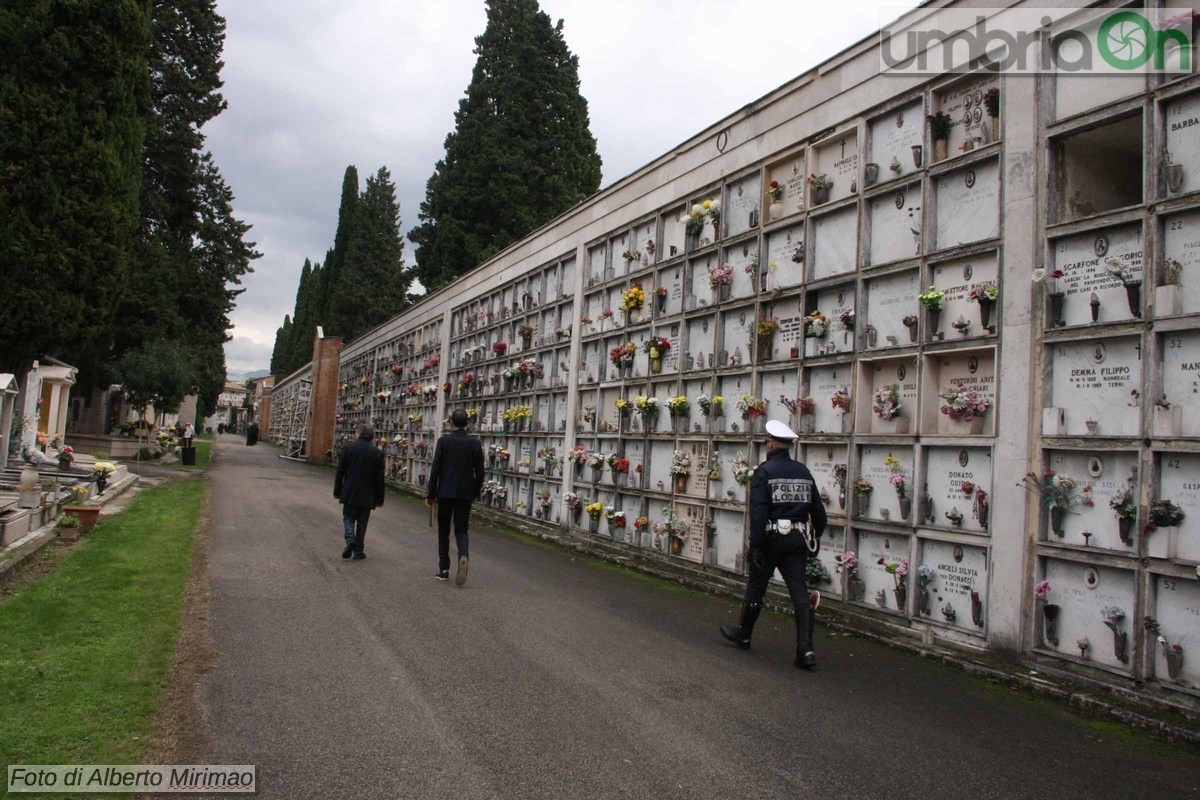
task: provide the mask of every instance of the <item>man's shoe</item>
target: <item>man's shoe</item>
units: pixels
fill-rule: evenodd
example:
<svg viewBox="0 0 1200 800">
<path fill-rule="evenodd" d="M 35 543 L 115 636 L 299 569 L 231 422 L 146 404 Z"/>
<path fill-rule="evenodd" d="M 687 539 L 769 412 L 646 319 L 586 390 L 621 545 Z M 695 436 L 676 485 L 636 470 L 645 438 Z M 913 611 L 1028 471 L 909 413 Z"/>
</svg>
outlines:
<svg viewBox="0 0 1200 800">
<path fill-rule="evenodd" d="M 460 587 L 467 581 L 469 560 L 467 557 L 460 557 L 458 563 L 458 568 L 455 579 L 455 585 Z"/>
<path fill-rule="evenodd" d="M 344 560 L 349 560 L 353 553 L 353 546 L 348 543 L 342 552 L 341 557 Z"/>
<path fill-rule="evenodd" d="M 353 555 L 353 560 L 364 560 L 366 557 L 365 553 L 361 551 L 356 551 Z"/>
<path fill-rule="evenodd" d="M 812 670 L 816 665 L 815 654 L 811 651 L 809 651 L 802 653 L 798 651 L 795 661 L 795 666 L 807 670 Z"/>
<path fill-rule="evenodd" d="M 754 626 L 761 612 L 762 606 L 751 606 L 743 604 L 740 623 L 736 626 L 720 626 L 720 632 L 722 636 L 742 649 L 749 650 Z"/>
<path fill-rule="evenodd" d="M 436 574 L 436 578 L 440 581 L 449 581 L 449 570 L 439 570 Z"/>
</svg>

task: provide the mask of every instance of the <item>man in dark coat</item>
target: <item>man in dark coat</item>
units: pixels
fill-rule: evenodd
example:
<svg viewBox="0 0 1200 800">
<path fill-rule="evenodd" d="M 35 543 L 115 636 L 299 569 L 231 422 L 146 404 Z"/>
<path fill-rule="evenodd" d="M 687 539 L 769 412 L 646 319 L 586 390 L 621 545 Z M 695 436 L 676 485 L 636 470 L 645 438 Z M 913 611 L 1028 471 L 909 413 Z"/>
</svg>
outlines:
<svg viewBox="0 0 1200 800">
<path fill-rule="evenodd" d="M 815 664 L 812 640 L 812 620 L 809 595 L 806 584 L 806 566 L 809 553 L 817 550 L 827 523 L 827 516 L 813 476 L 805 465 L 791 458 L 790 447 L 798 437 L 786 424 L 772 419 L 765 427 L 768 436 L 767 459 L 753 473 L 750 488 L 750 530 L 747 557 L 749 575 L 740 622 L 737 626 L 721 626 L 721 635 L 744 649 L 749 649 L 754 626 L 760 614 L 769 580 L 777 568 L 790 593 L 795 613 L 797 647 L 795 666 L 810 670 Z"/>
<path fill-rule="evenodd" d="M 453 520 L 458 558 L 458 568 L 455 580 L 456 586 L 461 586 L 466 582 L 469 562 L 468 541 L 468 521 L 472 502 L 479 497 L 485 478 L 483 449 L 479 439 L 467 435 L 468 414 L 459 408 L 452 413 L 450 419 L 455 430 L 439 438 L 429 476 L 426 504 L 431 508 L 438 507 L 438 542 L 439 566 L 436 578 L 444 581 L 449 579 L 449 532 Z"/>
<path fill-rule="evenodd" d="M 359 426 L 357 440 L 343 446 L 339 458 L 333 493 L 343 504 L 344 535 L 346 544 L 342 554 L 343 559 L 361 560 L 365 558 L 364 541 L 371 510 L 383 505 L 385 488 L 384 475 L 384 457 L 382 451 L 373 445 L 373 428 L 367 424 Z"/>
</svg>

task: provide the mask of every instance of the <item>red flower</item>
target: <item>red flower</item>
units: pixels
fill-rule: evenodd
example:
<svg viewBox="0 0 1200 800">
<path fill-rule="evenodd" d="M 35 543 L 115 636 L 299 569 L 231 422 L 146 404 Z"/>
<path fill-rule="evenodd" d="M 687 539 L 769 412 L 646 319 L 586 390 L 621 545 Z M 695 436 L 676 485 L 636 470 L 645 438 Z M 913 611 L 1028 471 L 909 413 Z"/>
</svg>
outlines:
<svg viewBox="0 0 1200 800">
<path fill-rule="evenodd" d="M 882 557 L 880 557 L 877 562 L 878 565 L 884 565 L 886 560 Z"/>
<path fill-rule="evenodd" d="M 777 180 L 772 180 L 770 183 L 770 189 L 775 190 L 779 188 L 779 184 Z"/>
<path fill-rule="evenodd" d="M 962 481 L 962 490 L 964 494 L 970 495 L 974 490 L 974 484 L 969 481 Z"/>
<path fill-rule="evenodd" d="M 1052 277 L 1056 279 L 1064 277 L 1065 273 L 1061 269 L 1057 269 L 1052 273 Z"/>
</svg>

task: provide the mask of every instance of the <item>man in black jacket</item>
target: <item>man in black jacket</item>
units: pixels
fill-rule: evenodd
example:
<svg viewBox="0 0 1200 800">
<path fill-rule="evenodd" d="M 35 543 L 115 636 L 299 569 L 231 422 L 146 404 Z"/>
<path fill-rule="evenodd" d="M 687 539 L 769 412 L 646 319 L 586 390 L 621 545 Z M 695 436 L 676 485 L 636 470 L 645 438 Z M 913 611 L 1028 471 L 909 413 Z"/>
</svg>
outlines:
<svg viewBox="0 0 1200 800">
<path fill-rule="evenodd" d="M 346 543 L 341 558 L 360 560 L 365 559 L 364 540 L 371 510 L 383 505 L 385 491 L 384 474 L 384 457 L 382 451 L 373 445 L 373 428 L 367 424 L 359 426 L 357 440 L 343 446 L 339 458 L 334 487 L 334 495 L 343 505 L 344 536 Z"/>
<path fill-rule="evenodd" d="M 772 419 L 765 427 L 769 438 L 766 461 L 753 472 L 750 489 L 750 531 L 747 557 L 749 575 L 739 626 L 721 626 L 721 635 L 744 649 L 749 649 L 754 626 L 761 611 L 764 597 L 771 575 L 778 569 L 791 595 L 795 614 L 797 646 L 795 665 L 807 670 L 815 666 L 809 596 L 806 584 L 806 563 L 810 550 L 815 551 L 826 526 L 827 516 L 812 474 L 805 465 L 792 459 L 789 450 L 798 436 L 784 423 Z"/>
<path fill-rule="evenodd" d="M 444 581 L 449 579 L 449 532 L 453 520 L 458 558 L 458 568 L 455 580 L 456 586 L 461 586 L 466 582 L 469 562 L 468 541 L 468 521 L 472 502 L 479 497 L 485 476 L 483 449 L 479 440 L 466 434 L 468 415 L 463 409 L 457 409 L 449 417 L 455 430 L 439 438 L 429 476 L 426 504 L 431 509 L 438 505 L 438 543 L 439 565 L 437 578 Z"/>
</svg>

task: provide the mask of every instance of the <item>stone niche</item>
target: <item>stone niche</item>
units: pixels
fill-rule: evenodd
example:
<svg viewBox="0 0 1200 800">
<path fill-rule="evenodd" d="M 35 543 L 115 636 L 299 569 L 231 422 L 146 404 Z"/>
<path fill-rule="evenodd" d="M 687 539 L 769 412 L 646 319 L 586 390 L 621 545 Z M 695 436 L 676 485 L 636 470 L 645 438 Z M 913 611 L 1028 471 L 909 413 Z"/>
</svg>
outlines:
<svg viewBox="0 0 1200 800">
<path fill-rule="evenodd" d="M 767 210 L 765 222 L 770 223 L 782 218 L 802 212 L 806 206 L 807 192 L 805 161 L 805 151 L 799 150 L 767 166 L 765 179 L 763 185 L 764 195 L 772 181 L 776 181 L 784 189 L 784 194 L 777 207 L 773 207 L 771 198 L 764 197 L 764 206 Z"/>
<path fill-rule="evenodd" d="M 1200 688 L 1200 659 L 1196 658 L 1196 621 L 1200 616 L 1200 581 L 1157 575 L 1153 581 L 1153 615 L 1160 625 L 1160 635 L 1166 639 L 1169 647 L 1180 643 L 1184 649 L 1183 656 L 1173 658 L 1170 664 L 1163 647 L 1151 637 L 1146 644 L 1153 652 L 1153 675 L 1166 686 L 1175 687 Z"/>
<path fill-rule="evenodd" d="M 820 576 L 815 581 L 810 578 L 807 585 L 809 591 L 819 591 L 823 597 L 831 597 L 839 599 L 843 598 L 842 576 L 837 570 L 836 557 L 845 552 L 846 531 L 844 526 L 836 525 L 828 525 L 822 537 L 820 551 L 817 556 L 809 558 L 809 572 L 818 571 Z"/>
<path fill-rule="evenodd" d="M 869 350 L 914 345 L 917 341 L 918 302 L 916 297 L 920 292 L 920 276 L 918 270 L 906 270 L 866 281 L 865 287 L 867 324 L 862 339 Z M 914 324 L 907 326 L 903 323 L 910 317 Z"/>
<path fill-rule="evenodd" d="M 655 241 L 656 218 L 650 218 L 635 225 L 633 230 L 632 247 L 632 252 L 638 254 L 637 260 L 629 266 L 634 271 L 653 265 L 659 257 L 657 245 Z"/>
<path fill-rule="evenodd" d="M 760 171 L 756 171 L 752 174 L 727 184 L 721 217 L 726 236 L 733 237 L 758 227 L 761 222 L 762 180 Z"/>
<path fill-rule="evenodd" d="M 856 412 L 855 432 L 861 434 L 915 434 L 920 407 L 918 403 L 918 370 L 916 357 L 884 359 L 863 359 L 858 362 L 857 396 L 853 400 Z M 893 385 L 898 387 L 900 412 L 887 421 L 874 412 L 874 393 Z"/>
<path fill-rule="evenodd" d="M 868 201 L 868 212 L 869 228 L 866 234 L 869 245 L 864 256 L 865 266 L 877 266 L 891 262 L 910 259 L 920 255 L 922 239 L 922 195 L 920 182 L 898 188 L 894 191 L 875 195 Z"/>
<path fill-rule="evenodd" d="M 869 494 L 865 514 L 854 514 L 855 518 L 907 526 L 913 525 L 915 521 L 916 500 L 914 489 L 914 448 L 872 444 L 859 447 L 856 474 L 869 480 L 874 488 Z M 903 474 L 906 500 L 902 501 L 896 487 L 891 482 L 893 477 Z M 847 499 L 853 512 L 855 508 L 855 499 L 849 485 L 853 483 L 854 475 L 848 478 Z M 890 467 L 887 462 L 888 458 L 899 462 L 899 467 Z"/>
<path fill-rule="evenodd" d="M 783 289 L 798 286 L 804 282 L 806 253 L 805 248 L 804 225 L 796 225 L 773 231 L 767 237 L 767 290 Z"/>
<path fill-rule="evenodd" d="M 702 433 L 708 430 L 708 419 L 704 416 L 697 399 L 703 395 L 707 396 L 711 399 L 713 393 L 711 389 L 712 385 L 708 378 L 684 381 L 681 392 L 689 399 L 688 415 L 686 419 L 687 431 L 694 433 Z"/>
<path fill-rule="evenodd" d="M 741 415 L 737 408 L 737 404 L 743 395 L 754 393 L 754 381 L 753 376 L 747 373 L 720 376 L 718 394 L 725 398 L 724 409 L 724 417 L 713 418 L 714 432 L 744 433 L 748 430 L 749 422 L 742 419 Z"/>
<path fill-rule="evenodd" d="M 582 344 L 582 357 L 580 367 L 580 383 L 596 383 L 605 373 L 605 364 L 602 364 L 602 356 L 601 352 L 602 344 L 601 339 L 594 339 Z"/>
<path fill-rule="evenodd" d="M 687 320 L 687 334 L 688 350 L 684 357 L 684 369 L 689 371 L 711 369 L 716 366 L 716 328 L 715 315 L 710 314 L 703 316 L 689 316 Z"/>
<path fill-rule="evenodd" d="M 591 247 L 587 250 L 587 267 L 585 277 L 585 282 L 588 287 L 597 285 L 604 281 L 608 249 L 606 245 L 602 243 Z"/>
<path fill-rule="evenodd" d="M 1044 565 L 1044 576 L 1051 586 L 1044 604 L 1039 603 L 1041 629 L 1035 637 L 1039 647 L 1073 659 L 1103 666 L 1124 672 L 1131 672 L 1135 638 L 1142 635 L 1140 620 L 1135 615 L 1135 577 L 1132 571 L 1051 558 L 1046 558 Z M 1113 611 L 1107 625 L 1104 614 L 1106 610 Z M 1053 614 L 1046 614 L 1051 605 L 1057 608 Z"/>
<path fill-rule="evenodd" d="M 886 572 L 886 562 L 901 563 L 909 559 L 910 547 L 910 536 L 888 533 L 860 531 L 858 535 L 858 574 L 864 585 L 862 597 L 857 601 L 867 606 L 906 615 L 912 603 L 912 572 L 911 565 L 907 590 L 903 593 L 897 591 L 895 576 Z M 881 558 L 885 563 L 880 564 Z"/>
<path fill-rule="evenodd" d="M 794 416 L 783 400 L 795 401 L 797 397 L 798 375 L 796 369 L 786 369 L 760 373 L 760 396 L 769 401 L 766 415 L 768 420 L 778 420 L 798 430 L 800 426 L 798 409 Z"/>
<path fill-rule="evenodd" d="M 844 325 L 843 316 L 847 311 L 857 313 L 855 305 L 855 291 L 852 283 L 847 285 L 824 289 L 818 292 L 809 292 L 806 296 L 806 303 L 810 311 L 818 311 L 828 319 L 825 334 L 821 337 L 806 338 L 804 356 L 815 357 L 853 352 L 855 347 L 855 331 L 858 324 L 856 318 L 853 326 Z"/>
<path fill-rule="evenodd" d="M 774 303 L 763 307 L 766 314 L 775 318 L 779 323 L 780 327 L 773 339 L 772 353 L 768 356 L 770 360 L 788 360 L 799 359 L 804 350 L 804 303 L 801 298 L 796 297 Z M 763 354 L 759 352 L 758 356 L 761 362 Z"/>
<path fill-rule="evenodd" d="M 995 238 L 1000 235 L 999 213 L 1000 205 L 1000 175 L 999 160 L 994 159 L 975 163 L 937 177 L 934 182 L 934 190 L 936 211 L 935 220 L 934 249 L 941 250 Z"/>
<path fill-rule="evenodd" d="M 683 541 L 678 555 L 684 559 L 698 563 L 709 563 L 706 554 L 709 549 L 716 550 L 715 541 L 710 542 L 709 530 L 704 505 L 689 503 L 675 503 L 675 512 L 678 518 L 682 520 L 688 531 L 687 538 Z M 713 559 L 717 559 L 717 554 L 713 553 Z"/>
<path fill-rule="evenodd" d="M 969 435 L 995 435 L 996 404 L 995 348 L 976 349 L 927 354 L 923 362 L 923 401 L 921 417 L 921 430 L 924 435 L 964 436 Z M 942 393 L 956 391 L 963 392 L 975 391 L 978 396 L 987 400 L 991 408 L 983 415 L 967 420 L 953 417 L 945 411 L 950 409 L 949 402 L 941 397 Z"/>
<path fill-rule="evenodd" d="M 1180 270 L 1177 286 L 1164 286 L 1155 290 L 1155 317 L 1161 317 L 1181 313 L 1200 313 L 1200 210 L 1193 210 L 1165 217 L 1163 225 L 1163 240 L 1164 260 L 1174 260 Z M 1200 176 L 1193 187 L 1200 188 Z M 1200 159 L 1197 159 L 1197 169 L 1200 170 Z"/>
<path fill-rule="evenodd" d="M 688 454 L 691 460 L 692 472 L 688 479 L 686 494 L 691 497 L 704 498 L 708 496 L 708 489 L 709 441 L 692 439 L 678 441 L 676 446 L 678 450 Z"/>
<path fill-rule="evenodd" d="M 730 570 L 739 570 L 742 566 L 745 538 L 744 529 L 747 517 L 743 512 L 718 509 L 711 509 L 716 553 L 716 560 L 718 565 Z"/>
<path fill-rule="evenodd" d="M 690 282 L 687 286 L 689 296 L 685 298 L 684 309 L 688 311 L 716 304 L 719 300 L 718 290 L 711 287 L 710 282 L 710 270 L 717 268 L 721 264 L 716 253 L 710 252 L 689 260 Z"/>
<path fill-rule="evenodd" d="M 990 74 L 972 76 L 936 92 L 933 98 L 934 110 L 948 114 L 952 123 L 948 145 L 948 154 L 953 156 L 993 141 L 991 120 L 987 113 L 984 98 L 990 88 L 999 88 L 999 77 Z"/>
<path fill-rule="evenodd" d="M 553 410 L 554 430 L 560 433 L 564 433 L 568 422 L 567 411 L 567 395 L 564 393 L 555 393 L 553 401 Z"/>
<path fill-rule="evenodd" d="M 1048 519 L 1047 541 L 1127 553 L 1135 553 L 1138 534 L 1137 523 L 1122 528 L 1110 504 L 1112 498 L 1128 488 L 1138 497 L 1137 465 L 1138 459 L 1136 452 L 1107 450 L 1093 452 L 1056 450 L 1048 453 L 1048 468 L 1058 475 L 1069 478 L 1079 484 L 1056 532 L 1054 519 Z"/>
<path fill-rule="evenodd" d="M 1140 225 L 1134 224 L 1061 238 L 1053 242 L 1053 268 L 1065 274 L 1060 278 L 1047 277 L 1047 291 L 1063 293 L 1062 323 L 1069 326 L 1106 322 L 1128 321 L 1140 316 L 1144 297 L 1144 242 Z M 1111 263 L 1114 267 L 1118 264 L 1129 272 L 1124 283 L 1105 269 Z"/>
<path fill-rule="evenodd" d="M 909 586 L 915 598 L 916 611 L 918 618 L 947 625 L 977 636 L 985 636 L 988 598 L 988 548 L 922 538 L 920 564 L 932 570 L 929 582 L 925 588 L 921 587 L 919 567 L 910 569 Z"/>
<path fill-rule="evenodd" d="M 667 291 L 667 298 L 661 312 L 657 312 L 657 297 L 653 294 L 647 298 L 647 303 L 655 306 L 657 314 L 661 316 L 672 316 L 682 313 L 685 295 L 684 278 L 684 268 L 682 264 L 677 263 L 673 266 L 663 269 L 658 272 L 657 282 L 653 288 L 665 287 Z"/>
<path fill-rule="evenodd" d="M 828 514 L 833 517 L 846 518 L 850 508 L 849 483 L 850 479 L 838 480 L 839 471 L 848 475 L 848 456 L 849 448 L 845 445 L 838 445 L 822 443 L 813 443 L 805 446 L 803 460 L 813 475 L 817 488 Z"/>
<path fill-rule="evenodd" d="M 923 138 L 925 119 L 923 104 L 917 101 L 871 120 L 868 124 L 868 163 L 864 165 L 865 186 L 887 182 L 912 173 L 917 170 L 913 147 L 922 149 L 922 164 L 924 163 Z M 871 181 L 872 166 L 877 174 L 876 181 Z"/>
<path fill-rule="evenodd" d="M 607 270 L 605 274 L 605 279 L 610 280 L 627 274 L 633 270 L 634 265 L 624 254 L 632 252 L 633 241 L 629 231 L 622 231 L 608 239 L 608 248 L 609 254 L 607 262 Z"/>
<path fill-rule="evenodd" d="M 754 307 L 748 306 L 721 313 L 721 338 L 717 362 L 717 367 L 744 367 L 751 363 L 753 331 L 756 320 Z"/>
<path fill-rule="evenodd" d="M 1161 393 L 1170 404 L 1170 408 L 1148 407 L 1153 416 L 1151 434 L 1154 438 L 1165 439 L 1179 437 L 1200 437 L 1200 414 L 1183 412 L 1200 394 L 1200 331 L 1165 332 L 1161 337 Z"/>
<path fill-rule="evenodd" d="M 1139 436 L 1142 430 L 1140 392 L 1142 375 L 1140 338 L 1125 337 L 1056 344 L 1051 347 L 1051 399 L 1043 413 L 1043 435 L 1096 436 Z"/>
<path fill-rule="evenodd" d="M 732 267 L 732 289 L 731 294 L 733 298 L 748 298 L 753 296 L 758 292 L 759 258 L 758 246 L 754 240 L 748 240 L 734 246 L 722 248 L 723 264 Z"/>
<path fill-rule="evenodd" d="M 573 297 L 576 284 L 576 262 L 574 257 L 570 257 L 562 262 L 559 282 L 560 292 L 562 296 Z"/>
<path fill-rule="evenodd" d="M 823 142 L 812 150 L 812 165 L 810 172 L 817 175 L 825 175 L 832 183 L 829 196 L 829 201 L 835 201 L 851 196 L 858 191 L 857 179 L 858 173 L 858 147 L 856 131 L 852 130 L 829 141 Z"/>
<path fill-rule="evenodd" d="M 859 216 L 857 207 L 850 207 L 811 218 L 811 272 L 813 281 L 854 272 L 856 263 Z"/>
<path fill-rule="evenodd" d="M 630 461 L 629 473 L 626 479 L 626 484 L 629 488 L 641 490 L 646 488 L 647 478 L 647 460 L 646 456 L 647 445 L 644 439 L 627 438 L 622 440 L 624 451 L 624 457 Z"/>
<path fill-rule="evenodd" d="M 653 440 L 650 444 L 650 474 L 646 490 L 665 493 L 670 493 L 673 484 L 673 480 L 670 475 L 670 468 L 675 447 L 673 441 Z"/>
<path fill-rule="evenodd" d="M 747 489 L 735 480 L 733 469 L 736 458 L 740 455 L 746 458 L 748 464 L 752 452 L 745 442 L 728 442 L 714 441 L 708 465 L 709 474 L 708 487 L 708 497 L 712 500 L 725 503 L 745 503 Z"/>
<path fill-rule="evenodd" d="M 988 335 L 995 332 L 999 319 L 998 301 L 990 305 L 983 305 L 970 299 L 971 290 L 982 292 L 988 285 L 997 285 L 999 272 L 997 254 L 993 251 L 969 257 L 950 260 L 930 267 L 931 285 L 944 292 L 943 307 L 938 322 L 938 339 L 952 341 Z"/>
<path fill-rule="evenodd" d="M 656 248 L 658 260 L 666 260 L 681 255 L 685 252 L 686 236 L 685 226 L 688 210 L 686 206 L 679 206 L 664 212 L 661 218 L 661 242 L 657 243 Z"/>
<path fill-rule="evenodd" d="M 849 399 L 852 407 L 844 412 L 833 405 L 833 399 L 839 392 L 850 396 L 853 373 L 853 367 L 850 363 L 805 367 L 802 374 L 802 395 L 813 399 L 815 408 L 813 433 L 822 434 L 837 434 L 850 433 L 854 417 L 853 410 L 853 398 Z"/>
<path fill-rule="evenodd" d="M 1156 498 L 1171 501 L 1185 512 L 1185 519 L 1181 525 L 1173 528 L 1159 528 L 1147 534 L 1147 554 L 1153 557 L 1200 564 L 1200 455 L 1180 453 L 1157 453 L 1159 468 Z"/>
<path fill-rule="evenodd" d="M 1168 179 L 1165 193 L 1169 196 L 1196 192 L 1200 187 L 1200 95 L 1191 94 L 1165 104 L 1166 148 L 1169 158 L 1164 157 L 1164 173 L 1168 164 L 1174 164 L 1179 173 L 1177 182 Z"/>
<path fill-rule="evenodd" d="M 924 450 L 925 470 L 924 481 L 916 493 L 918 522 L 924 526 L 948 529 L 960 532 L 987 534 L 990 520 L 993 468 L 990 447 L 929 447 Z"/>
</svg>

